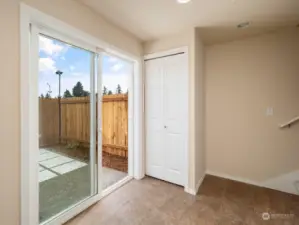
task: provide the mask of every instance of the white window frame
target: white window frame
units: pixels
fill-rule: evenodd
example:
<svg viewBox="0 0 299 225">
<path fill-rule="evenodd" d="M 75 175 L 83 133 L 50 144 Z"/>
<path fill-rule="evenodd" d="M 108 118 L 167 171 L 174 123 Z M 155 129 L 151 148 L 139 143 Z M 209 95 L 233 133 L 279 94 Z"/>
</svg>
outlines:
<svg viewBox="0 0 299 225">
<path fill-rule="evenodd" d="M 38 61 L 31 60 L 32 54 L 30 31 L 31 24 L 43 29 L 43 33 L 48 32 L 56 37 L 63 35 L 63 41 L 68 41 L 67 38 L 70 37 L 69 42 L 74 44 L 79 43 L 81 47 L 94 52 L 105 52 L 111 55 L 133 62 L 134 68 L 134 73 L 131 77 L 132 86 L 129 92 L 129 109 L 128 128 L 129 138 L 128 142 L 129 148 L 129 155 L 128 159 L 129 163 L 128 173 L 128 177 L 122 180 L 112 187 L 85 201 L 79 203 L 67 212 L 57 216 L 56 218 L 43 224 L 49 225 L 62 224 L 98 201 L 104 196 L 108 194 L 134 177 L 136 179 L 142 179 L 144 176 L 144 152 L 143 141 L 144 137 L 143 102 L 143 75 L 141 57 L 133 55 L 127 52 L 121 50 L 107 43 L 65 23 L 20 2 L 20 65 L 21 113 L 21 144 L 20 148 L 21 154 L 21 225 L 39 225 L 38 184 L 37 167 L 38 159 L 38 154 L 34 154 L 30 153 L 30 149 L 36 149 L 38 141 L 37 123 L 38 113 L 36 76 L 30 71 L 32 66 L 37 68 Z M 35 58 L 38 59 L 38 48 L 36 52 Z M 101 185 L 99 180 L 98 188 Z"/>
</svg>

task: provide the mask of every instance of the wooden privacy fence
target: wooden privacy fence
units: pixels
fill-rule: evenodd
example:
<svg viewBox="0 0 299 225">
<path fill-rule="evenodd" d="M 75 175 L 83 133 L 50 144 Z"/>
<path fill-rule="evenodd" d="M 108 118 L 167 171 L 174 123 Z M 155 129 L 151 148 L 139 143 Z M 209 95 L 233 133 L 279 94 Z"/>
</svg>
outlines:
<svg viewBox="0 0 299 225">
<path fill-rule="evenodd" d="M 77 143 L 88 147 L 90 142 L 90 97 L 73 97 L 71 98 L 61 98 L 60 104 L 61 108 L 61 126 L 59 126 L 59 99 L 49 99 L 41 98 L 39 99 L 40 139 L 40 146 L 47 146 L 56 145 L 60 143 L 64 144 L 73 143 L 71 144 Z M 128 95 L 104 95 L 102 103 L 102 145 L 103 151 L 110 154 L 124 157 L 128 156 Z M 59 132 L 61 132 L 61 136 L 59 138 Z"/>
</svg>

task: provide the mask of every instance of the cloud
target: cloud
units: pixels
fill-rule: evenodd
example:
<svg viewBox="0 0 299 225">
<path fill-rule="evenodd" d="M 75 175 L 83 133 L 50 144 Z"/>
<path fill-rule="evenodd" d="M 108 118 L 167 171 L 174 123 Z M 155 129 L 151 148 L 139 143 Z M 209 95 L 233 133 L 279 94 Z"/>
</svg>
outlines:
<svg viewBox="0 0 299 225">
<path fill-rule="evenodd" d="M 74 71 L 75 70 L 75 66 L 71 66 L 73 65 L 69 66 L 70 71 Z"/>
<path fill-rule="evenodd" d="M 113 72 L 117 72 L 123 68 L 123 64 L 121 63 L 118 63 L 114 64 L 111 68 L 111 69 Z"/>
<path fill-rule="evenodd" d="M 67 49 L 67 47 L 61 44 L 58 44 L 54 42 L 55 41 L 46 37 L 40 36 L 39 39 L 39 43 L 40 51 L 45 53 L 46 54 L 50 56 L 56 56 L 58 55 Z"/>
<path fill-rule="evenodd" d="M 119 60 L 117 58 L 112 56 L 108 56 L 108 62 L 111 63 L 115 63 Z"/>
<path fill-rule="evenodd" d="M 88 77 L 91 76 L 87 73 L 81 72 L 73 72 L 69 75 L 77 77 Z"/>
<path fill-rule="evenodd" d="M 52 73 L 56 72 L 57 69 L 55 64 L 56 64 L 54 60 L 51 58 L 48 57 L 44 58 L 40 58 L 39 61 L 39 71 L 42 73 Z"/>
</svg>

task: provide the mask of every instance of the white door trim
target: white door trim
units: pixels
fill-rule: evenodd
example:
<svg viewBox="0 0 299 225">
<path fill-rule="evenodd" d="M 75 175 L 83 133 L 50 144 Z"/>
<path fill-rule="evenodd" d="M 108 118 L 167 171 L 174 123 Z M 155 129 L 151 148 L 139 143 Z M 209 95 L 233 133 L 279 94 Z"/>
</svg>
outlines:
<svg viewBox="0 0 299 225">
<path fill-rule="evenodd" d="M 129 100 L 132 104 L 129 111 L 130 122 L 129 127 L 129 136 L 133 136 L 129 140 L 129 177 L 123 180 L 129 180 L 132 176 L 139 180 L 144 176 L 143 163 L 143 117 L 142 113 L 143 105 L 143 80 L 142 65 L 140 56 L 136 56 L 115 47 L 78 29 L 22 3 L 20 3 L 20 87 L 21 112 L 20 110 L 21 122 L 21 146 L 20 146 L 21 160 L 21 225 L 39 225 L 38 212 L 39 214 L 38 202 L 37 155 L 33 154 L 29 154 L 32 148 L 37 148 L 38 133 L 36 121 L 38 115 L 37 104 L 35 99 L 37 95 L 36 74 L 32 73 L 30 63 L 39 63 L 31 60 L 30 30 L 30 23 L 39 27 L 44 28 L 45 32 L 49 30 L 53 34 L 55 31 L 55 36 L 61 35 L 65 38 L 66 33 L 72 42 L 80 43 L 80 45 L 95 52 L 104 51 L 109 54 L 112 54 L 123 59 L 133 62 L 134 67 L 133 90 L 129 96 Z M 60 224 L 71 218 L 99 200 L 104 196 L 99 194 L 81 204 L 74 206 L 71 214 L 63 215 L 48 224 Z M 123 182 L 119 182 L 116 186 L 120 186 Z"/>
<path fill-rule="evenodd" d="M 144 56 L 144 60 L 148 60 L 163 57 L 165 57 L 183 52 L 186 54 L 187 60 L 189 62 L 189 51 L 188 46 L 184 46 L 182 47 L 176 48 L 168 50 L 156 52 L 154 53 L 148 54 Z M 190 190 L 189 185 L 190 174 L 189 173 L 189 164 L 190 166 L 189 159 L 190 152 L 189 135 L 189 118 L 187 118 L 188 123 L 187 126 L 186 136 L 188 141 L 187 142 L 187 149 L 185 157 L 185 162 L 186 168 L 184 169 L 184 173 L 185 181 L 184 190 L 189 193 L 192 193 L 188 190 Z M 187 74 L 189 75 L 188 78 L 188 86 L 190 83 L 190 72 L 189 63 L 188 64 L 188 69 Z M 189 112 L 190 106 L 189 99 L 188 101 L 187 114 L 189 117 Z M 146 150 L 144 147 L 144 155 Z M 146 110 L 144 110 L 144 115 L 146 112 Z M 144 130 L 146 127 L 145 126 L 144 124 Z M 145 88 L 144 86 L 144 90 L 145 92 Z M 145 98 L 143 101 L 145 102 Z M 144 119 L 145 121 L 145 116 Z M 145 139 L 144 142 L 145 144 Z"/>
</svg>

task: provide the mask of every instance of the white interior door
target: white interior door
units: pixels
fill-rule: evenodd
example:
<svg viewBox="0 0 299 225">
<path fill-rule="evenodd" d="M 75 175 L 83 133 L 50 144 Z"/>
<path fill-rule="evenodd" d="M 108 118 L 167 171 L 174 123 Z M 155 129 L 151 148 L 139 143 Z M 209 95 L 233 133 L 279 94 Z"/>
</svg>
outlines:
<svg viewBox="0 0 299 225">
<path fill-rule="evenodd" d="M 164 150 L 164 140 L 163 142 L 164 134 L 163 105 L 163 59 L 157 59 L 146 62 L 146 97 L 145 101 L 146 105 L 146 174 L 155 177 L 162 179 L 164 178 L 164 168 L 165 164 L 164 157 L 165 159 Z"/>
<path fill-rule="evenodd" d="M 185 185 L 186 181 L 186 174 L 187 166 L 186 162 L 187 150 L 188 99 L 188 63 L 186 54 L 178 54 L 176 55 L 150 60 L 145 63 L 146 71 L 146 97 L 145 101 L 146 107 L 146 174 L 157 178 L 181 185 Z"/>
</svg>

